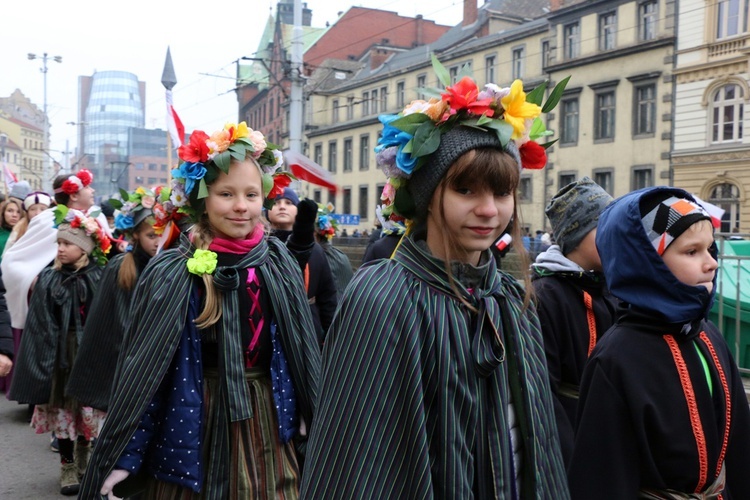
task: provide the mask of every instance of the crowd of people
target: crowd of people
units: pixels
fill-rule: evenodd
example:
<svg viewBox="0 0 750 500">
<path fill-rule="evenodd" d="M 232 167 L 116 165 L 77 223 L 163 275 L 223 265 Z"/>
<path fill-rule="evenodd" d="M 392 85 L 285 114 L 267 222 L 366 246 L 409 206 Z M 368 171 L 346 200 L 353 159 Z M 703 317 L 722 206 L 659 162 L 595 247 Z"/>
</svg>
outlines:
<svg viewBox="0 0 750 500">
<path fill-rule="evenodd" d="M 388 177 L 378 211 L 380 227 L 358 269 L 331 241 L 339 229 L 331 207 L 298 197 L 278 149 L 244 124 L 230 124 L 211 134 L 195 130 L 179 151 L 170 186 L 142 187 L 111 200 L 113 227 L 95 203 L 89 171 L 57 177 L 53 193 L 24 193 L 21 201 L 2 206 L 2 227 L 9 232 L 0 270 L 0 375 L 8 398 L 30 406 L 32 429 L 58 438 L 61 494 L 87 499 L 368 498 L 555 498 L 750 498 L 750 481 L 743 462 L 750 453 L 750 413 L 739 371 L 721 332 L 706 319 L 715 294 L 717 263 L 710 216 L 688 192 L 672 187 L 646 188 L 615 199 L 587 176 L 559 190 L 545 210 L 554 237 L 531 253 L 526 249 L 516 195 L 523 168 L 543 168 L 547 154 L 535 140 L 546 135 L 541 111 L 554 109 L 561 87 L 542 103 L 542 92 L 525 93 L 519 80 L 506 89 L 491 84 L 480 90 L 469 76 L 446 88 L 440 99 L 414 102 L 398 115 L 381 116 L 383 131 L 376 149 L 378 165 Z M 503 270 L 496 241 L 509 242 L 524 263 L 520 279 Z"/>
</svg>

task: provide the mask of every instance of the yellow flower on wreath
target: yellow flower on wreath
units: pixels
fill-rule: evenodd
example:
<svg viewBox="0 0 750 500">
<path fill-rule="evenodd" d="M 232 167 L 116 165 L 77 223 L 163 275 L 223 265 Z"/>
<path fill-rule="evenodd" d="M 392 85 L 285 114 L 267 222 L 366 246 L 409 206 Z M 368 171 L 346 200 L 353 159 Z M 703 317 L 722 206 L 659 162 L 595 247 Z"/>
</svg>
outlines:
<svg viewBox="0 0 750 500">
<path fill-rule="evenodd" d="M 517 139 L 523 136 L 526 129 L 525 124 L 526 119 L 533 120 L 541 114 L 542 108 L 538 105 L 526 101 L 526 94 L 523 89 L 522 81 L 517 79 L 512 83 L 509 94 L 501 98 L 501 104 L 504 110 L 503 119 L 512 126 L 514 131 L 510 139 Z"/>
</svg>

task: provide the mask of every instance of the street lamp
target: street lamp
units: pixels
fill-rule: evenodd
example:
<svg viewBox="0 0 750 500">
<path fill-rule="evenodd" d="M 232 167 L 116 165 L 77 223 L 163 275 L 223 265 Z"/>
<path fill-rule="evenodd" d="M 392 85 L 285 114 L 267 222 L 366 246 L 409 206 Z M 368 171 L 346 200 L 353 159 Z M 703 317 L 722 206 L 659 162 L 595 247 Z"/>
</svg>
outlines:
<svg viewBox="0 0 750 500">
<path fill-rule="evenodd" d="M 45 148 L 49 148 L 48 141 L 48 128 L 47 105 L 47 61 L 50 59 L 58 63 L 62 62 L 62 56 L 50 56 L 45 52 L 41 58 L 42 60 L 42 67 L 40 70 L 44 76 L 44 92 L 43 99 L 44 127 L 43 131 L 44 135 L 43 143 Z M 43 173 L 43 189 L 51 189 L 52 180 L 50 174 L 50 168 L 49 161 L 45 159 Z M 37 55 L 33 53 L 28 53 L 28 59 L 31 60 L 37 59 Z"/>
</svg>

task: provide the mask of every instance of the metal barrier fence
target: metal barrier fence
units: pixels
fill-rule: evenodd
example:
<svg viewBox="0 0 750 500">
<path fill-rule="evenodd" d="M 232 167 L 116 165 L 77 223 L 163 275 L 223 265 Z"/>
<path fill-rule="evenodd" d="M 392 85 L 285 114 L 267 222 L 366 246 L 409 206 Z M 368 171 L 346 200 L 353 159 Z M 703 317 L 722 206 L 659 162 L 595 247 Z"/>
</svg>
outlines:
<svg viewBox="0 0 750 500">
<path fill-rule="evenodd" d="M 734 233 L 716 233 L 715 236 L 719 254 L 718 259 L 719 266 L 717 278 L 717 293 L 710 317 L 719 327 L 733 352 L 736 361 L 743 375 L 750 375 L 750 300 L 750 240 L 750 234 Z M 746 242 L 737 245 L 742 239 Z"/>
</svg>

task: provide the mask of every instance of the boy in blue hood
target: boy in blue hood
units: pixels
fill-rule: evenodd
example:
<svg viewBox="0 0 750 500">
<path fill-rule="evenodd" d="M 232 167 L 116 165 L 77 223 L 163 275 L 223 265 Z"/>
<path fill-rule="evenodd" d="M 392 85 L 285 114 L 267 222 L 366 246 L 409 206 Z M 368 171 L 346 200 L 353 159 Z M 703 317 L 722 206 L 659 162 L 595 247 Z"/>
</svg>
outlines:
<svg viewBox="0 0 750 500">
<path fill-rule="evenodd" d="M 750 454 L 750 411 L 739 372 L 726 343 L 716 326 L 706 320 L 715 294 L 716 250 L 709 214 L 686 192 L 677 188 L 657 187 L 635 191 L 614 201 L 600 216 L 596 242 L 610 292 L 626 304 L 613 326 L 598 343 L 583 372 L 578 413 L 578 425 L 572 459 L 568 471 L 572 497 L 585 499 L 680 498 L 703 498 L 750 499 L 750 481 L 746 461 Z"/>
</svg>

